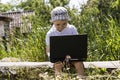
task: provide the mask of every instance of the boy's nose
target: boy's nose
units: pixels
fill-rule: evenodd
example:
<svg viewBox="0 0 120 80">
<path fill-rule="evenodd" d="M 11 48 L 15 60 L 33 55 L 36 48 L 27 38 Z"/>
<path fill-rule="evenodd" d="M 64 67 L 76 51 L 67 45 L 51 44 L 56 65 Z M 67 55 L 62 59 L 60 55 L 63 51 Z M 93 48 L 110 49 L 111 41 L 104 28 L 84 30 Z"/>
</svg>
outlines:
<svg viewBox="0 0 120 80">
<path fill-rule="evenodd" d="M 60 25 L 61 28 L 65 27 L 63 26 L 65 25 Z"/>
</svg>

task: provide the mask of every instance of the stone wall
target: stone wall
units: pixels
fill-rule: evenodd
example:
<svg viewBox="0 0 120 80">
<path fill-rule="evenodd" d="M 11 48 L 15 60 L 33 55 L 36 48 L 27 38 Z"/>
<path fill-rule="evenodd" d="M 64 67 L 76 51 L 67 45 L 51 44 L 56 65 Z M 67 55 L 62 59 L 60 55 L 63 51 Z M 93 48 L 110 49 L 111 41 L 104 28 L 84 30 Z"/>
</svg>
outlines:
<svg viewBox="0 0 120 80">
<path fill-rule="evenodd" d="M 4 36 L 4 22 L 2 21 L 0 21 L 0 37 L 3 36 Z"/>
</svg>

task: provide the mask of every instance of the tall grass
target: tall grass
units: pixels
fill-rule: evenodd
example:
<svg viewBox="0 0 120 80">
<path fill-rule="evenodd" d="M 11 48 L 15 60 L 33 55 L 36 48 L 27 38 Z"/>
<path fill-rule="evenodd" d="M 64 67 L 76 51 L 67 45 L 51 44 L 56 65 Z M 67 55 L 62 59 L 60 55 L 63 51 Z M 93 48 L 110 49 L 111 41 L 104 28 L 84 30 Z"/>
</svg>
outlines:
<svg viewBox="0 0 120 80">
<path fill-rule="evenodd" d="M 93 18 L 86 16 L 82 15 L 82 16 L 77 15 L 79 16 L 75 19 L 79 19 L 79 20 L 75 26 L 77 27 L 79 33 L 82 34 L 88 34 L 88 59 L 86 60 L 91 61 L 108 60 L 120 60 L 120 44 L 119 46 L 120 40 L 120 32 L 119 34 L 120 29 L 119 24 L 116 20 L 115 18 L 109 17 L 104 17 L 104 20 L 106 20 L 106 23 L 101 23 L 99 22 L 99 18 Z M 0 58 L 9 57 L 17 57 L 23 59 L 21 60 L 34 61 L 43 61 L 47 60 L 47 58 L 45 52 L 45 37 L 46 33 L 49 29 L 49 27 L 43 27 L 40 23 L 39 25 L 37 21 L 41 22 L 40 21 L 38 18 L 35 18 L 31 19 L 37 22 L 34 24 L 33 25 L 33 30 L 31 33 L 27 33 L 24 35 L 20 33 L 16 35 L 12 35 L 10 39 L 10 41 L 8 41 L 10 50 L 6 51 L 2 42 L 0 44 Z M 74 25 L 74 22 L 73 23 Z"/>
<path fill-rule="evenodd" d="M 108 3 L 104 3 L 103 5 L 104 9 L 101 7 L 99 8 L 100 2 L 102 1 L 98 1 L 92 0 L 88 3 L 88 5 L 83 6 L 82 11 L 80 14 L 77 9 L 73 9 L 71 10 L 68 6 L 68 11 L 70 16 L 72 20 L 69 22 L 72 24 L 76 27 L 80 35 L 81 34 L 87 34 L 88 36 L 88 61 L 108 60 L 120 60 L 120 44 L 119 46 L 120 40 L 120 32 L 119 34 L 120 28 L 120 20 L 118 12 L 119 12 L 119 4 L 118 0 L 114 2 L 115 1 Z M 34 10 L 35 8 L 35 16 L 28 17 L 30 22 L 34 24 L 32 25 L 33 31 L 24 35 L 20 33 L 15 37 L 16 35 L 12 35 L 10 41 L 8 41 L 10 48 L 10 50 L 6 51 L 1 41 L 0 46 L 0 59 L 6 57 L 11 57 L 9 56 L 15 57 L 22 58 L 20 59 L 31 61 L 43 61 L 47 60 L 46 57 L 47 59 L 45 52 L 45 38 L 46 32 L 50 29 L 45 27 L 50 27 L 51 25 L 49 21 L 50 19 L 50 12 L 53 7 L 51 5 L 51 7 L 47 5 L 42 3 L 42 1 L 32 1 L 34 2 L 33 6 L 32 7 L 28 6 Z M 111 6 L 108 8 L 110 9 L 106 11 L 106 15 L 105 12 L 101 10 L 107 9 L 106 8 L 106 6 Z M 36 8 L 35 4 L 41 5 Z M 113 12 L 116 11 L 115 15 L 113 15 Z M 110 12 L 112 8 L 113 10 L 114 11 Z M 32 5 L 31 1 L 29 4 L 31 4 Z M 56 4 L 52 3 L 53 4 L 57 6 Z M 25 4 L 24 7 L 26 8 Z M 60 3 L 63 4 L 65 3 Z"/>
</svg>

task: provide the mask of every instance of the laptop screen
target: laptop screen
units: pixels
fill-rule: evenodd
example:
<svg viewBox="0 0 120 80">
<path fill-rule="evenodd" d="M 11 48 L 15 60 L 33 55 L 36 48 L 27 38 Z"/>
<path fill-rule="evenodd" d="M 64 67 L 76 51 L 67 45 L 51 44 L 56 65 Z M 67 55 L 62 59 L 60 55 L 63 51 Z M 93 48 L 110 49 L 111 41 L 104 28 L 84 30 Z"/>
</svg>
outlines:
<svg viewBox="0 0 120 80">
<path fill-rule="evenodd" d="M 60 61 L 64 61 L 64 60 L 66 56 L 66 55 L 70 55 L 71 56 L 71 60 L 85 61 L 87 57 L 87 35 L 65 35 L 63 36 L 51 36 L 50 39 L 50 61 L 54 63 L 55 62 Z"/>
</svg>

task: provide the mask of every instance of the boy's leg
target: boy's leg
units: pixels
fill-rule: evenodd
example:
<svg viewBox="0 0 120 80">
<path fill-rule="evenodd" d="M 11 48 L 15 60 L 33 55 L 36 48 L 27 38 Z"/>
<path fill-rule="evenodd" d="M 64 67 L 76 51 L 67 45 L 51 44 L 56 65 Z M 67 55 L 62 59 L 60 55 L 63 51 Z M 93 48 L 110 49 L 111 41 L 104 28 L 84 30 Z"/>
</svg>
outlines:
<svg viewBox="0 0 120 80">
<path fill-rule="evenodd" d="M 58 75 L 62 73 L 62 71 L 63 65 L 61 61 L 57 62 L 55 62 L 54 65 L 55 71 L 55 75 Z"/>
<path fill-rule="evenodd" d="M 73 62 L 74 65 L 78 74 L 78 76 L 82 78 L 82 76 L 83 78 L 85 74 L 84 70 L 84 66 L 83 62 Z"/>
</svg>

